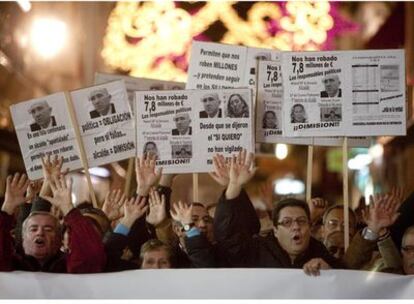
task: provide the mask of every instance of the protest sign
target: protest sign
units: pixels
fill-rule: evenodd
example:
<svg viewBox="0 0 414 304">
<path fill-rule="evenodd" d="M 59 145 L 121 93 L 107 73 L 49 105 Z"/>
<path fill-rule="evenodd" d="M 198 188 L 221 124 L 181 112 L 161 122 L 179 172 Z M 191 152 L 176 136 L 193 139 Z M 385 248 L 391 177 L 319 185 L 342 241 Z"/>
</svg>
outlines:
<svg viewBox="0 0 414 304">
<path fill-rule="evenodd" d="M 251 99 L 251 89 L 228 89 L 220 90 L 147 91 L 135 93 L 137 134 L 137 155 L 152 153 L 157 156 L 157 165 L 162 166 L 166 173 L 212 172 L 212 158 L 215 153 L 219 153 L 229 156 L 245 148 L 249 152 L 254 151 L 254 145 L 252 127 L 253 117 Z"/>
<path fill-rule="evenodd" d="M 47 155 L 63 157 L 63 170 L 69 169 L 70 171 L 78 169 L 82 167 L 80 162 L 78 148 L 73 128 L 69 116 L 64 93 L 58 93 L 34 99 L 10 106 L 12 118 L 14 124 L 28 177 L 32 180 L 43 178 L 41 162 L 41 158 Z"/>
<path fill-rule="evenodd" d="M 186 89 L 212 89 L 233 88 L 246 87 L 244 80 L 245 66 L 247 49 L 244 47 L 222 44 L 197 41 L 193 41 L 192 44 L 190 61 L 188 71 L 188 77 L 186 85 Z"/>
<path fill-rule="evenodd" d="M 284 104 L 283 108 L 284 116 L 288 118 L 284 120 L 284 135 L 289 136 L 358 136 L 399 135 L 406 135 L 405 116 L 404 52 L 400 50 L 379 50 L 375 51 L 336 51 L 314 52 L 291 52 L 282 54 L 282 67 L 284 95 Z"/>
<path fill-rule="evenodd" d="M 101 84 L 117 80 L 124 80 L 129 101 L 132 112 L 134 115 L 134 91 L 160 90 L 181 90 L 185 88 L 185 83 L 170 81 L 166 81 L 154 79 L 140 78 L 113 74 L 95 73 L 95 84 Z M 133 172 L 134 163 L 134 159 L 132 157 L 128 163 L 125 185 L 124 189 L 124 193 L 129 193 Z"/>
<path fill-rule="evenodd" d="M 257 93 L 256 90 L 257 85 L 256 85 L 258 70 L 258 64 L 263 61 L 275 61 L 280 62 L 281 58 L 281 51 L 272 50 L 270 49 L 258 48 L 246 47 L 247 49 L 244 78 L 244 85 L 253 90 L 253 106 L 255 107 Z"/>
<path fill-rule="evenodd" d="M 113 82 L 82 89 L 71 92 L 71 96 L 84 147 L 86 152 L 88 165 L 93 167 L 129 158 L 135 156 L 135 140 L 134 123 L 123 80 Z"/>
</svg>

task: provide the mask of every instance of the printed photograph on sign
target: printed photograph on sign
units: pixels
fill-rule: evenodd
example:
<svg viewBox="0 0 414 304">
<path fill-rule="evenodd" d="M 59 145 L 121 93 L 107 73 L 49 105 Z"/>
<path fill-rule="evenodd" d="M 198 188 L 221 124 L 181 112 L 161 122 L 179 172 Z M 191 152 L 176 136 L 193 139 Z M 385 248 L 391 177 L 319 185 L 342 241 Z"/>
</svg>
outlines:
<svg viewBox="0 0 414 304">
<path fill-rule="evenodd" d="M 234 93 L 227 96 L 225 94 L 225 117 L 230 118 L 249 118 L 251 114 L 249 106 L 247 100 L 249 100 L 249 98 L 248 94 L 246 94 L 242 95 L 238 93 Z"/>
<path fill-rule="evenodd" d="M 76 118 L 79 125 L 81 136 L 85 149 L 89 166 L 93 167 L 129 158 L 135 156 L 135 134 L 134 123 L 126 91 L 125 84 L 123 80 L 116 81 L 78 90 L 71 92 L 73 106 L 76 114 Z"/>
<path fill-rule="evenodd" d="M 200 100 L 202 104 L 204 109 L 203 110 L 199 112 L 199 117 L 202 118 L 221 118 L 223 117 L 221 105 L 222 105 L 222 102 L 218 94 L 219 93 L 206 93 L 206 94 L 202 96 Z"/>
<path fill-rule="evenodd" d="M 32 181 L 42 177 L 42 170 L 41 161 L 42 157 L 49 155 L 63 157 L 63 169 L 67 168 L 71 171 L 81 168 L 81 166 L 77 144 L 75 138 L 74 131 L 71 124 L 66 103 L 66 99 L 64 93 L 58 93 L 47 96 L 34 99 L 16 104 L 11 107 L 12 120 L 14 125 L 28 176 Z"/>
</svg>

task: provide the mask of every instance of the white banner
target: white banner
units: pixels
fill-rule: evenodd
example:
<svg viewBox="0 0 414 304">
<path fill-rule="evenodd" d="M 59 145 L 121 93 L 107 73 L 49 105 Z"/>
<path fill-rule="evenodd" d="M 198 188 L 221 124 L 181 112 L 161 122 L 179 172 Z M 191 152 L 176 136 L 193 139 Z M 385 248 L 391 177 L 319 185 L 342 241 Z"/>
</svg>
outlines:
<svg viewBox="0 0 414 304">
<path fill-rule="evenodd" d="M 0 273 L 0 298 L 5 299 L 178 299 L 414 299 L 414 281 L 412 276 L 395 275 L 373 272 L 342 270 L 334 270 L 322 271 L 321 276 L 315 277 L 306 276 L 302 270 L 294 269 L 170 269 L 166 270 L 139 270 L 102 274 L 86 274 L 78 275 L 41 273 L 37 272 L 24 272 Z"/>
</svg>

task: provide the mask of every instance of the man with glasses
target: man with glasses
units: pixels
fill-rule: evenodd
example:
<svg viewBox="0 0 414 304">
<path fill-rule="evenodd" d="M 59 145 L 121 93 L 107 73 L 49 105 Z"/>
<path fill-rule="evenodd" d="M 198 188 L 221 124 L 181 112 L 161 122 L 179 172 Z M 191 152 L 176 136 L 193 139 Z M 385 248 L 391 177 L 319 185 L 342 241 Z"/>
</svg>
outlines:
<svg viewBox="0 0 414 304">
<path fill-rule="evenodd" d="M 217 93 L 210 93 L 205 95 L 204 95 L 201 100 L 203 104 L 204 108 L 204 111 L 200 111 L 199 116 L 201 118 L 221 118 L 222 116 L 222 111 L 219 107 L 221 102 Z"/>
<path fill-rule="evenodd" d="M 240 267 L 287 268 L 303 268 L 308 275 L 319 275 L 321 269 L 338 268 L 342 266 L 340 262 L 329 254 L 323 244 L 311 237 L 310 224 L 310 213 L 308 205 L 303 201 L 291 198 L 280 201 L 273 210 L 273 235 L 264 238 L 253 235 L 252 231 L 242 228 L 252 222 L 251 218 L 256 216 L 254 212 L 248 213 L 244 206 L 247 196 L 241 188 L 253 177 L 255 171 L 253 167 L 253 154 L 248 155 L 244 149 L 239 155 L 231 160 L 230 164 L 220 155 L 214 157 L 215 172 L 211 176 L 227 188 L 216 209 L 214 225 L 215 229 L 215 236 L 219 244 L 225 251 L 233 266 Z"/>
<path fill-rule="evenodd" d="M 116 113 L 115 110 L 114 104 L 110 102 L 112 97 L 108 92 L 106 88 L 102 88 L 100 89 L 94 90 L 90 93 L 89 98 L 89 99 L 92 103 L 95 109 L 92 111 L 90 111 L 90 118 L 92 119 Z"/>
</svg>

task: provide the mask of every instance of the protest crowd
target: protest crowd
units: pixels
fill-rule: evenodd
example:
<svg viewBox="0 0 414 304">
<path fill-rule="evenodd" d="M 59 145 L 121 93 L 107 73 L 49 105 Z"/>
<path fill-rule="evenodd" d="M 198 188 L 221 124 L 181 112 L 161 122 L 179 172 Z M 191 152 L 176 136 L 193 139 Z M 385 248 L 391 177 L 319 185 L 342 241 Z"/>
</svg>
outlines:
<svg viewBox="0 0 414 304">
<path fill-rule="evenodd" d="M 100 208 L 95 208 L 89 201 L 74 206 L 72 202 L 72 182 L 66 170 L 62 170 L 63 158 L 47 156 L 42 159 L 43 179 L 30 182 L 26 175 L 17 173 L 7 177 L 5 197 L 1 204 L 0 221 L 0 271 L 39 271 L 55 273 L 88 273 L 111 272 L 135 269 L 191 268 L 300 268 L 308 275 L 317 276 L 321 270 L 336 269 L 349 269 L 386 272 L 405 275 L 414 274 L 414 192 L 406 197 L 397 184 L 390 192 L 378 194 L 368 198 L 369 204 L 362 204 L 355 210 L 349 210 L 349 247 L 344 249 L 344 214 L 342 205 L 329 203 L 323 198 L 314 198 L 307 202 L 292 198 L 275 201 L 270 196 L 262 199 L 267 202 L 267 210 L 258 217 L 259 211 L 255 209 L 244 187 L 255 175 L 254 155 L 243 150 L 229 159 L 218 153 L 213 158 L 214 171 L 209 174 L 219 185 L 225 188 L 217 203 L 214 214 L 210 214 L 204 202 L 174 202 L 170 200 L 176 174 L 162 174 L 162 167 L 156 168 L 156 154 L 149 152 L 136 159 L 136 175 L 137 189 L 134 197 L 128 197 L 119 190 L 110 190 Z M 263 216 L 272 223 L 271 229 L 263 224 Z"/>
</svg>

